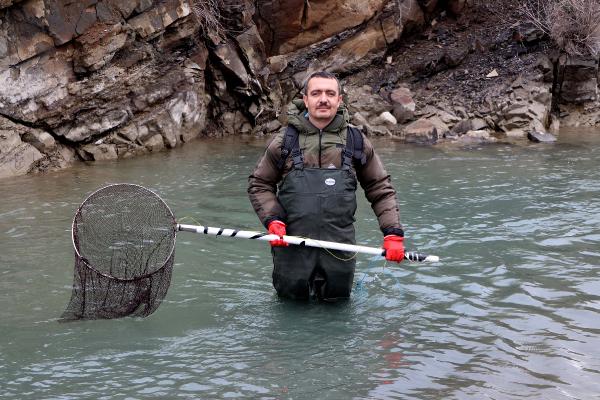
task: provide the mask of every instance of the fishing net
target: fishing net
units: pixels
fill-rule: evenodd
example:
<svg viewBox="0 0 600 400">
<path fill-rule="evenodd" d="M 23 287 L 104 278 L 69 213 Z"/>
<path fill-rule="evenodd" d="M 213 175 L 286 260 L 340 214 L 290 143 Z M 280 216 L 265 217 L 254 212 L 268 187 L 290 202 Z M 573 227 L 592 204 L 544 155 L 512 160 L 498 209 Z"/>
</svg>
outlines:
<svg viewBox="0 0 600 400">
<path fill-rule="evenodd" d="M 115 184 L 100 189 L 90 195 L 77 210 L 72 226 L 72 236 L 75 253 L 74 279 L 71 299 L 61 317 L 62 321 L 85 319 L 106 319 L 133 316 L 146 317 L 156 310 L 166 295 L 170 282 L 175 255 L 176 221 L 171 211 L 161 198 L 148 189 L 133 184 Z"/>
</svg>

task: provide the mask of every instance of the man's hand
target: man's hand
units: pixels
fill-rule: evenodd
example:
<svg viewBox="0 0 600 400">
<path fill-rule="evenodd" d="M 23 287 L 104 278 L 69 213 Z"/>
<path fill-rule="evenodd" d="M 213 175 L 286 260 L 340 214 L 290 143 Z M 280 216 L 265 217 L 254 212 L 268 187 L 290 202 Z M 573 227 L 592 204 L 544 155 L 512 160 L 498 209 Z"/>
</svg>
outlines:
<svg viewBox="0 0 600 400">
<path fill-rule="evenodd" d="M 386 260 L 390 261 L 394 261 L 399 263 L 404 260 L 404 249 L 403 242 L 404 238 L 400 236 L 394 235 L 388 235 L 384 237 L 383 247 L 386 251 L 385 256 Z"/>
<path fill-rule="evenodd" d="M 274 240 L 269 242 L 272 247 L 285 247 L 289 245 L 286 241 L 283 240 L 283 236 L 286 235 L 286 224 L 278 220 L 271 221 L 268 226 L 268 233 L 277 235 L 282 239 Z"/>
</svg>

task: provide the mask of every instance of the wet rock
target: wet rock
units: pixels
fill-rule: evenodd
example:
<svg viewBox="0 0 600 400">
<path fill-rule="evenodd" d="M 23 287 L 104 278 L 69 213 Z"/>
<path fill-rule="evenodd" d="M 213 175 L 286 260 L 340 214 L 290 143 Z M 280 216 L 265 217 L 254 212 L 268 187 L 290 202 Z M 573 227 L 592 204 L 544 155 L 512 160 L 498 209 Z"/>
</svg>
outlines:
<svg viewBox="0 0 600 400">
<path fill-rule="evenodd" d="M 35 167 L 36 162 L 44 157 L 32 144 L 26 143 L 21 140 L 20 133 L 26 133 L 27 129 L 19 126 L 5 119 L 0 117 L 0 178 L 11 176 L 22 175 L 27 173 Z"/>
<path fill-rule="evenodd" d="M 408 143 L 429 144 L 433 144 L 437 142 L 438 138 L 438 134 L 436 126 L 430 121 L 426 119 L 422 118 L 406 126 L 403 131 L 403 136 L 404 140 Z"/>
<path fill-rule="evenodd" d="M 492 143 L 498 141 L 492 136 L 491 136 L 489 131 L 484 129 L 480 129 L 482 130 L 471 130 L 465 133 L 465 137 L 477 139 L 483 142 L 488 142 Z"/>
<path fill-rule="evenodd" d="M 161 134 L 155 134 L 143 142 L 144 146 L 151 152 L 157 152 L 162 150 L 165 149 L 165 143 Z"/>
<path fill-rule="evenodd" d="M 490 134 L 490 132 L 486 130 L 478 130 L 476 131 L 470 131 L 463 135 L 459 137 L 454 141 L 452 143 L 465 146 L 480 145 L 496 143 L 498 140 Z"/>
<path fill-rule="evenodd" d="M 527 137 L 530 141 L 538 143 L 551 143 L 556 141 L 557 139 L 555 136 L 549 133 L 536 131 L 531 131 L 527 133 Z"/>
<path fill-rule="evenodd" d="M 447 124 L 437 115 L 433 115 L 433 116 L 427 118 L 427 122 L 428 121 L 433 124 L 433 125 L 436 129 L 438 135 L 442 137 L 446 135 L 450 130 Z"/>
<path fill-rule="evenodd" d="M 95 161 L 114 160 L 118 158 L 117 150 L 116 149 L 116 145 L 110 144 L 101 143 L 99 144 L 92 144 L 84 145 L 78 148 L 77 151 L 79 155 L 83 160 L 88 161 Z"/>
</svg>

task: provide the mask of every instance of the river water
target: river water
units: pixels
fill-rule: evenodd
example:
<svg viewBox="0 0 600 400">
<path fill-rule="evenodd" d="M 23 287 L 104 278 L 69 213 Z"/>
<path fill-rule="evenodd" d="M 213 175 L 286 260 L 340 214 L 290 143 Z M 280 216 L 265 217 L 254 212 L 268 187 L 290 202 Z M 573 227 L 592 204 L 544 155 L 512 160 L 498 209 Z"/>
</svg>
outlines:
<svg viewBox="0 0 600 400">
<path fill-rule="evenodd" d="M 173 277 L 165 302 L 148 318 L 57 323 L 70 297 L 73 269 L 70 223 L 76 209 L 88 194 L 107 183 L 131 182 L 153 189 L 164 199 L 181 222 L 262 231 L 246 197 L 246 179 L 265 146 L 264 140 L 232 139 L 198 141 L 176 150 L 135 159 L 79 166 L 57 173 L 0 180 L 0 399 L 144 399 L 148 398 L 365 399 L 600 399 L 600 131 L 593 135 L 565 131 L 557 144 L 496 145 L 467 148 L 413 147 L 393 142 L 374 142 L 396 185 L 409 248 L 440 256 L 441 263 L 392 265 L 374 257 L 359 255 L 352 299 L 337 305 L 280 301 L 272 289 L 269 246 L 263 242 L 179 233 Z M 359 194 L 358 243 L 378 247 L 382 243 L 377 223 L 363 195 Z"/>
</svg>

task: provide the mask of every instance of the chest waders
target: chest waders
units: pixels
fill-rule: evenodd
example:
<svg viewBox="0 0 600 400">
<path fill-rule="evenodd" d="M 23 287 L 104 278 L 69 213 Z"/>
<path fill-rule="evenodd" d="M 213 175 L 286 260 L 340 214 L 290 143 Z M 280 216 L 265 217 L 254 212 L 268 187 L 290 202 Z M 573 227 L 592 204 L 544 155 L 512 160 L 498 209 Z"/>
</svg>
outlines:
<svg viewBox="0 0 600 400">
<path fill-rule="evenodd" d="M 354 215 L 357 207 L 355 194 L 357 182 L 352 170 L 352 149 L 348 144 L 342 153 L 342 169 L 304 168 L 302 155 L 296 142 L 292 154 L 294 166 L 280 185 L 278 192 L 279 201 L 287 213 L 287 234 L 297 236 L 303 236 L 323 240 L 355 244 Z M 355 269 L 354 253 L 291 245 L 288 247 L 272 247 L 274 267 L 273 274 L 273 284 L 279 296 L 297 299 L 315 298 L 331 301 L 350 297 Z"/>
</svg>

